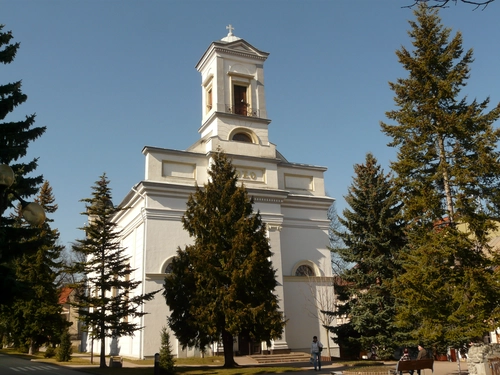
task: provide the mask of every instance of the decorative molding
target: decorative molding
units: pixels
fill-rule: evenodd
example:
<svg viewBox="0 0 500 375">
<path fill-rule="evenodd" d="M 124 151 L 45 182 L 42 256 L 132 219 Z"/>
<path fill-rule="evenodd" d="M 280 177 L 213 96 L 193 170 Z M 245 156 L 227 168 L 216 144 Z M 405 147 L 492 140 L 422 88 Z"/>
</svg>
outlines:
<svg viewBox="0 0 500 375">
<path fill-rule="evenodd" d="M 215 46 L 214 49 L 215 52 L 224 53 L 231 55 L 239 56 L 264 61 L 267 59 L 267 56 L 260 56 L 253 53 L 246 52 L 241 50 L 237 50 L 229 49 L 223 47 Z"/>
<path fill-rule="evenodd" d="M 266 223 L 266 226 L 269 231 L 276 231 L 280 232 L 282 230 L 282 226 L 278 224 L 276 224 Z"/>
<path fill-rule="evenodd" d="M 168 274 L 162 273 L 145 273 L 146 279 L 151 280 L 163 280 L 167 275 Z"/>
<path fill-rule="evenodd" d="M 291 275 L 285 276 L 284 274 L 283 278 L 283 282 L 312 282 L 316 284 L 325 283 L 327 283 L 333 287 L 333 283 L 335 279 L 335 277 L 331 276 L 289 276 Z"/>
<path fill-rule="evenodd" d="M 255 80 L 255 78 L 254 74 L 237 72 L 233 70 L 229 70 L 228 72 L 227 70 L 227 75 L 233 77 L 238 77 L 250 80 Z M 232 69 L 231 67 L 230 69 Z M 248 81 L 247 83 L 249 83 Z"/>
<path fill-rule="evenodd" d="M 254 200 L 254 202 L 258 202 L 275 203 L 281 203 L 285 200 L 277 198 L 271 198 L 257 197 L 253 196 Z"/>
<path fill-rule="evenodd" d="M 325 196 L 303 195 L 296 194 L 290 193 L 287 197 L 286 201 L 284 202 L 284 206 L 295 208 L 302 208 L 317 209 L 322 210 L 326 207 L 329 208 L 335 201 L 335 199 L 330 197 Z"/>
<path fill-rule="evenodd" d="M 259 168 L 248 167 L 235 165 L 236 173 L 236 175 L 240 181 L 248 181 L 265 183 L 266 171 L 265 169 Z"/>
<path fill-rule="evenodd" d="M 305 229 L 306 228 L 312 229 L 329 230 L 331 222 L 327 219 L 322 220 L 320 219 L 303 219 L 285 218 L 283 221 L 283 227 L 290 228 L 301 228 Z"/>
<path fill-rule="evenodd" d="M 186 210 L 174 210 L 170 209 L 152 208 L 146 208 L 143 213 L 143 217 L 146 219 L 167 220 L 174 221 L 180 221 Z"/>
<path fill-rule="evenodd" d="M 214 77 L 214 74 L 212 73 L 210 73 L 205 79 L 202 83 L 202 86 L 205 87 L 210 83 L 212 83 L 209 81 L 212 81 Z"/>
<path fill-rule="evenodd" d="M 300 261 L 296 262 L 292 269 L 291 276 L 298 277 L 305 277 L 311 279 L 309 278 L 316 277 L 321 277 L 322 272 L 320 268 L 318 267 L 316 263 L 310 260 L 305 259 Z M 296 274 L 298 268 L 303 265 L 308 266 L 314 273 L 314 275 L 310 275 L 298 276 Z"/>
</svg>

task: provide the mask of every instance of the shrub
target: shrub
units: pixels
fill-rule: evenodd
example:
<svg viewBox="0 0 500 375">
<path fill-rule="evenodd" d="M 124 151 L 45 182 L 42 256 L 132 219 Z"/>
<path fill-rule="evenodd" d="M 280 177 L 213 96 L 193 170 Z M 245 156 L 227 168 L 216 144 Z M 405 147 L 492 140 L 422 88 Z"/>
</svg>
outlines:
<svg viewBox="0 0 500 375">
<path fill-rule="evenodd" d="M 54 347 L 50 346 L 48 347 L 47 347 L 45 352 L 44 355 L 45 358 L 51 358 L 55 356 L 56 355 L 56 351 Z"/>
<path fill-rule="evenodd" d="M 170 344 L 170 337 L 167 329 L 163 326 L 161 333 L 161 345 L 159 355 L 159 365 L 161 373 L 166 375 L 170 375 L 175 372 L 174 365 L 174 360 L 171 349 Z"/>
<path fill-rule="evenodd" d="M 56 357 L 57 361 L 62 362 L 66 362 L 70 360 L 71 359 L 72 349 L 72 345 L 69 333 L 66 329 L 65 331 L 61 336 L 61 342 L 59 347 L 57 351 Z"/>
</svg>

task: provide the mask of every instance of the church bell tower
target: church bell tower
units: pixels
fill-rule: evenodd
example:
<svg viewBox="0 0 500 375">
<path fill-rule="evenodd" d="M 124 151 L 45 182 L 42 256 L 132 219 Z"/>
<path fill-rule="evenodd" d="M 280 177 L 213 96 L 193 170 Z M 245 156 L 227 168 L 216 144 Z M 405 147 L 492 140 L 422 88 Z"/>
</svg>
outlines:
<svg viewBox="0 0 500 375">
<path fill-rule="evenodd" d="M 229 24 L 227 36 L 211 44 L 196 65 L 196 69 L 201 73 L 202 83 L 202 122 L 199 132 L 202 138 L 195 146 L 198 152 L 202 148 L 204 152 L 215 151 L 219 145 L 226 153 L 245 155 L 257 155 L 261 157 L 274 158 L 276 154 L 275 146 L 268 141 L 268 127 L 271 121 L 267 117 L 264 84 L 264 63 L 270 53 L 259 50 L 244 40 L 233 34 L 233 27 Z"/>
</svg>

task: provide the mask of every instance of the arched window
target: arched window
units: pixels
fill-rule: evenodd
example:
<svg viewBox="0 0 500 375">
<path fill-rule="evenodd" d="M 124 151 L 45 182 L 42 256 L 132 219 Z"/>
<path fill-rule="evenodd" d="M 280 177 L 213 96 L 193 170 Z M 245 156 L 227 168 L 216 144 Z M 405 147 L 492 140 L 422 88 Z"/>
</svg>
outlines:
<svg viewBox="0 0 500 375">
<path fill-rule="evenodd" d="M 311 266 L 307 265 L 301 265 L 296 269 L 295 276 L 315 276 L 314 270 L 313 270 Z"/>
<path fill-rule="evenodd" d="M 252 141 L 252 139 L 248 134 L 239 132 L 233 135 L 232 140 L 235 141 L 250 143 L 254 143 Z"/>
<path fill-rule="evenodd" d="M 173 267 L 171 261 L 170 264 L 169 262 L 165 268 L 164 273 L 167 274 L 171 274 L 173 270 Z"/>
</svg>

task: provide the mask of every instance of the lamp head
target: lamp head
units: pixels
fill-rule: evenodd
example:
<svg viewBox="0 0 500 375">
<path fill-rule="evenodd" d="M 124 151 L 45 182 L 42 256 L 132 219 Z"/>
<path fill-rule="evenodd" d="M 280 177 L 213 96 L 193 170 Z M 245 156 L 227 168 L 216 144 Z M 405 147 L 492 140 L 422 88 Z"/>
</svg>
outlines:
<svg viewBox="0 0 500 375">
<path fill-rule="evenodd" d="M 21 202 L 22 210 L 22 214 L 26 221 L 35 226 L 39 226 L 45 221 L 46 217 L 44 210 L 38 203 L 33 202 L 29 203 L 22 199 L 16 192 L 9 189 L 15 181 L 15 174 L 11 167 L 5 164 L 0 164 L 0 193 L 2 191 L 0 203 L 0 215 L 8 208 L 8 201 L 5 193 L 11 193 Z"/>
<path fill-rule="evenodd" d="M 0 186 L 5 188 L 9 188 L 14 183 L 15 175 L 14 177 L 14 172 L 11 167 L 5 164 L 0 164 Z"/>
<path fill-rule="evenodd" d="M 41 225 L 45 221 L 46 217 L 44 210 L 41 205 L 35 202 L 31 202 L 24 205 L 22 205 L 22 214 L 25 220 L 29 222 L 32 225 L 37 226 Z"/>
</svg>

